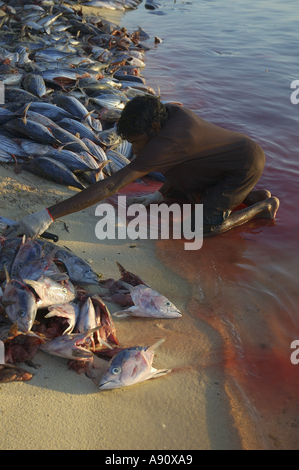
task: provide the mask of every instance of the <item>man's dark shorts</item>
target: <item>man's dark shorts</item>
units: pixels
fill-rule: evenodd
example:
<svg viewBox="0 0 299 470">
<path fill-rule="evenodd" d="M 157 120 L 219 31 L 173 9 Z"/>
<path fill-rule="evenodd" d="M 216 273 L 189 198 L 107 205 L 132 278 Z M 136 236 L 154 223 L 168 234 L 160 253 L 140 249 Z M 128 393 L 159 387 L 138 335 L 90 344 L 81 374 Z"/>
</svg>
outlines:
<svg viewBox="0 0 299 470">
<path fill-rule="evenodd" d="M 265 156 L 263 151 L 259 145 L 248 138 L 240 156 L 240 160 L 245 158 L 246 162 L 245 168 L 229 173 L 224 173 L 222 177 L 212 185 L 206 188 L 204 192 L 200 194 L 193 192 L 186 195 L 191 203 L 203 204 L 203 233 L 206 234 L 213 232 L 218 227 L 222 225 L 225 220 L 229 217 L 233 209 L 243 202 L 246 197 L 251 191 L 261 177 L 265 163 Z M 194 217 L 192 217 L 192 229 L 194 232 Z M 233 158 L 237 158 L 236 154 Z"/>
</svg>

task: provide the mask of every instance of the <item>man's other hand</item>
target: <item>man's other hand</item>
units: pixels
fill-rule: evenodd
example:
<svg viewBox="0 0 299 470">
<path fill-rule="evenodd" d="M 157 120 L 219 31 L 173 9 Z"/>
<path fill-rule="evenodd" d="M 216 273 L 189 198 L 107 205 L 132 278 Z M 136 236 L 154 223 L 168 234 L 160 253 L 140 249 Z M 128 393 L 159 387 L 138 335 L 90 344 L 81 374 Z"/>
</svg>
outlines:
<svg viewBox="0 0 299 470">
<path fill-rule="evenodd" d="M 146 207 L 150 205 L 151 204 L 159 204 L 163 201 L 164 197 L 159 191 L 156 191 L 155 193 L 145 196 L 138 197 L 134 197 L 129 199 L 127 205 L 130 206 L 134 204 L 141 204 L 145 206 Z"/>
</svg>

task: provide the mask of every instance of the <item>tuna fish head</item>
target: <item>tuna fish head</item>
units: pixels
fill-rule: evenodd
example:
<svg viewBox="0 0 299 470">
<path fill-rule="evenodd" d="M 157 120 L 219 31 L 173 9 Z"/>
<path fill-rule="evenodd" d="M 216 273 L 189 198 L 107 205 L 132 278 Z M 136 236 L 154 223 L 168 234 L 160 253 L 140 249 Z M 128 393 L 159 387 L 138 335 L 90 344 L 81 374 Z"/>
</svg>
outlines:
<svg viewBox="0 0 299 470">
<path fill-rule="evenodd" d="M 92 341 L 91 337 L 100 327 L 87 331 L 89 332 L 78 334 L 63 335 L 56 338 L 48 342 L 47 344 L 40 346 L 40 349 L 52 355 L 53 355 L 70 359 L 75 359 L 79 361 L 93 362 L 93 353 L 89 349 L 92 345 Z M 111 347 L 103 341 L 101 342 L 109 348 Z"/>
<path fill-rule="evenodd" d="M 14 302 L 13 304 L 6 307 L 6 313 L 10 320 L 14 323 L 18 322 L 18 328 L 23 332 L 30 331 L 33 325 L 36 316 L 37 310 L 37 306 L 34 294 L 25 286 L 19 282 L 14 280 L 9 280 L 6 285 L 3 296 L 2 301 L 5 302 Z"/>
<path fill-rule="evenodd" d="M 157 370 L 152 367 L 154 353 L 157 348 L 164 340 L 164 338 L 150 347 L 137 347 L 124 349 L 112 358 L 107 369 L 100 382 L 99 387 L 102 390 L 114 389 L 132 385 L 146 380 L 164 375 L 171 371 L 167 369 L 161 370 Z"/>
<path fill-rule="evenodd" d="M 120 284 L 128 286 L 134 306 L 124 311 L 114 313 L 114 316 L 120 317 L 127 316 L 149 317 L 160 318 L 177 318 L 182 316 L 179 310 L 167 298 L 151 288 L 144 285 L 139 285 L 135 287 L 129 286 L 121 281 Z"/>
<path fill-rule="evenodd" d="M 1 242 L 0 265 L 0 282 L 4 282 L 6 278 L 4 266 L 5 266 L 9 274 L 10 272 L 17 253 L 21 244 L 21 238 L 16 238 L 6 239 L 1 236 Z"/>
<path fill-rule="evenodd" d="M 88 264 L 83 260 L 75 255 L 71 251 L 70 253 L 64 250 L 58 250 L 55 255 L 55 257 L 58 261 L 62 262 L 65 266 L 71 281 L 75 283 L 84 284 L 90 284 L 97 285 L 99 284 L 99 280 L 97 275 Z"/>
<path fill-rule="evenodd" d="M 49 307 L 49 312 L 45 317 L 45 318 L 56 317 L 54 316 L 66 318 L 67 321 L 69 325 L 67 329 L 63 333 L 64 335 L 71 334 L 79 317 L 80 311 L 79 305 L 76 304 L 72 302 L 65 304 L 57 305 L 53 307 Z"/>
<path fill-rule="evenodd" d="M 46 344 L 39 347 L 41 350 L 50 354 L 53 355 L 70 359 L 76 359 L 77 361 L 81 361 L 92 362 L 93 358 L 93 353 L 87 349 L 85 347 L 87 335 L 85 334 L 72 334 L 68 335 L 64 335 L 53 339 Z"/>
<path fill-rule="evenodd" d="M 31 239 L 26 239 L 24 236 L 22 243 L 13 263 L 11 270 L 11 277 L 16 278 L 19 270 L 25 265 L 37 259 L 41 258 L 42 254 L 42 248 L 35 240 Z"/>
<path fill-rule="evenodd" d="M 40 299 L 37 305 L 38 308 L 44 308 L 70 302 L 75 298 L 75 292 L 74 288 L 70 282 L 64 280 L 63 284 L 56 282 L 49 278 L 42 276 L 36 281 L 25 279 L 24 278 L 24 282 L 32 287 Z"/>
</svg>

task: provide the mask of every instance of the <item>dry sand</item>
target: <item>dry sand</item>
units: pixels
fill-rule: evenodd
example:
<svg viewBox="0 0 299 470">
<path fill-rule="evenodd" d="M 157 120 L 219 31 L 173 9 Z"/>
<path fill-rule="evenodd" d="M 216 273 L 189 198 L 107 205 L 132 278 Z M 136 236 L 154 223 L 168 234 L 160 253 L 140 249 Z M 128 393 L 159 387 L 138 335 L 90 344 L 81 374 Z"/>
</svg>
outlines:
<svg viewBox="0 0 299 470">
<path fill-rule="evenodd" d="M 242 418 L 236 397 L 231 398 L 231 386 L 223 374 L 221 363 L 213 359 L 221 353 L 222 343 L 217 333 L 210 326 L 188 314 L 188 305 L 191 300 L 191 289 L 186 281 L 166 268 L 155 256 L 155 241 L 137 239 L 136 247 L 131 248 L 132 240 L 108 240 L 100 242 L 95 236 L 95 206 L 85 211 L 65 217 L 51 225 L 51 231 L 60 237 L 58 244 L 72 249 L 77 255 L 90 262 L 95 271 L 103 274 L 104 278 L 112 277 L 118 278 L 117 260 L 129 270 L 139 275 L 153 287 L 168 297 L 183 313 L 182 318 L 171 320 L 141 319 L 133 318 L 116 320 L 117 335 L 122 346 L 142 346 L 151 345 L 163 337 L 167 341 L 158 349 L 154 362 L 155 368 L 172 368 L 173 372 L 167 376 L 130 387 L 113 391 L 100 392 L 96 385 L 84 375 L 79 375 L 68 369 L 66 360 L 39 352 L 33 361 L 40 365 L 31 382 L 0 384 L 0 449 L 36 449 L 169 450 L 222 449 L 239 449 L 243 447 L 242 439 L 236 426 Z M 0 165 L 0 215 L 15 219 L 49 206 L 74 194 L 76 190 L 45 181 L 24 171 L 18 175 L 14 174 L 12 165 Z M 258 446 L 253 438 L 247 437 L 247 445 Z M 115 304 L 108 303 L 111 313 L 119 309 Z M 69 228 L 69 234 L 64 228 L 64 221 Z"/>
</svg>

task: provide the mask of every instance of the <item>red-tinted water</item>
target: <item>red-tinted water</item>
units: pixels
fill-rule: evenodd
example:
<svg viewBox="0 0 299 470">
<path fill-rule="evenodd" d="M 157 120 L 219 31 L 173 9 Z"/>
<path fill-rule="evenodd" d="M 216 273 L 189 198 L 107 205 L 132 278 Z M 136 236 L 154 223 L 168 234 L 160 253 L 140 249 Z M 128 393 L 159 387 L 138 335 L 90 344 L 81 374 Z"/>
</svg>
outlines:
<svg viewBox="0 0 299 470">
<path fill-rule="evenodd" d="M 247 134 L 261 145 L 266 155 L 266 168 L 256 188 L 266 188 L 281 200 L 281 205 L 276 221 L 255 220 L 219 237 L 205 240 L 202 250 L 185 252 L 181 241 L 158 241 L 156 253 L 167 266 L 189 281 L 193 289 L 188 312 L 210 324 L 223 338 L 223 350 L 219 352 L 218 363 L 223 364 L 228 377 L 239 391 L 244 400 L 244 405 L 261 448 L 298 448 L 299 404 L 299 367 L 291 363 L 291 341 L 299 339 L 298 288 L 298 265 L 297 261 L 299 226 L 297 202 L 299 190 L 298 127 L 299 106 L 291 104 L 291 82 L 299 79 L 298 56 L 298 13 L 294 1 L 273 0 L 245 2 L 240 0 L 230 2 L 210 1 L 187 2 L 168 0 L 162 2 L 162 10 L 166 15 L 157 16 L 146 11 L 142 3 L 137 12 L 128 12 L 122 23 L 130 30 L 140 25 L 153 37 L 158 36 L 165 41 L 153 47 L 146 55 L 146 68 L 144 74 L 148 84 L 156 90 L 160 87 L 163 100 L 178 100 L 204 118 L 218 125 Z M 244 447 L 249 447 L 244 430 Z M 232 409 L 236 409 L 236 401 L 232 400 Z M 240 426 L 243 419 L 235 417 Z"/>
</svg>

